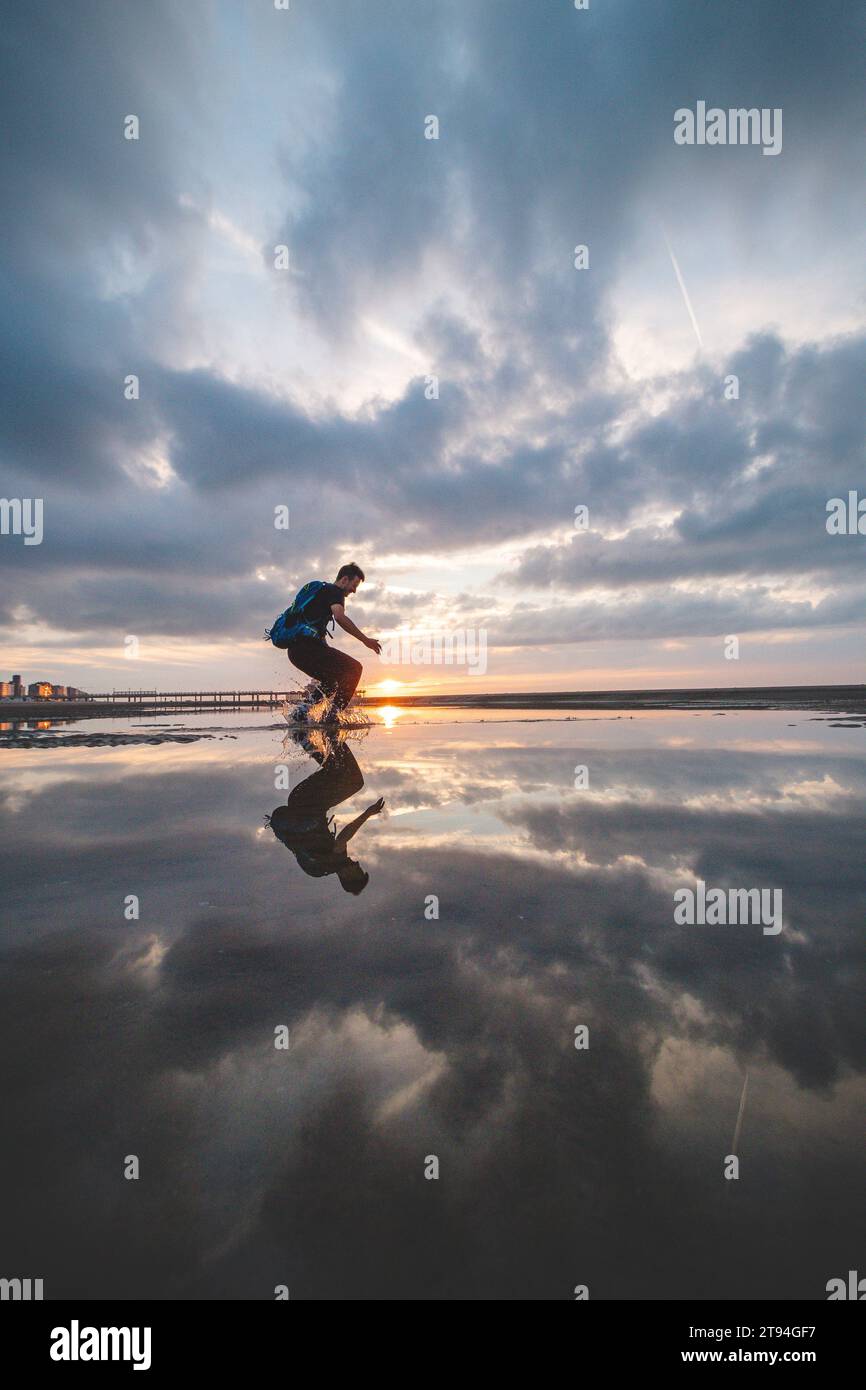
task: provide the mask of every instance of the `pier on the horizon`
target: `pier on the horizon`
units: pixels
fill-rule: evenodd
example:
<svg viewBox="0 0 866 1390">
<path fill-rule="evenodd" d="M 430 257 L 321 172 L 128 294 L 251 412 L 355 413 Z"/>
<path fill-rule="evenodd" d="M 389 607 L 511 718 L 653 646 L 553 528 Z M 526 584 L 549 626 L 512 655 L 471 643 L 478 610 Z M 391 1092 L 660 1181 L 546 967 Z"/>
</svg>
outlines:
<svg viewBox="0 0 866 1390">
<path fill-rule="evenodd" d="M 456 708 L 481 710 L 542 711 L 640 710 L 645 712 L 680 709 L 729 711 L 786 709 L 866 716 L 866 684 L 774 687 L 727 687 L 672 689 L 516 692 L 483 692 L 465 691 L 431 694 L 390 694 L 386 697 L 359 692 L 358 703 L 366 706 L 384 703 L 403 708 Z M 200 690 L 184 691 L 128 690 L 86 694 L 74 700 L 41 700 L 0 702 L 0 718 L 15 720 L 44 717 L 73 719 L 109 715 L 275 709 L 298 700 L 300 691 L 296 688 L 285 690 Z"/>
</svg>

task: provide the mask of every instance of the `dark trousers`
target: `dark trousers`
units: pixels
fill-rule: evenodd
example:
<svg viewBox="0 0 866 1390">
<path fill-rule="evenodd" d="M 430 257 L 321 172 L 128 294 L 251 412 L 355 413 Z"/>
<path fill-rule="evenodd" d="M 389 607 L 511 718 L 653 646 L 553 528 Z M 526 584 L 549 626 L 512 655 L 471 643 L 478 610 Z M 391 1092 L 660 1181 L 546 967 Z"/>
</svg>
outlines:
<svg viewBox="0 0 866 1390">
<path fill-rule="evenodd" d="M 279 808 L 271 818 L 272 822 L 278 813 L 291 823 L 307 823 L 318 818 L 325 824 L 328 811 L 358 793 L 364 787 L 364 779 L 357 761 L 351 751 L 346 745 L 334 748 L 324 765 L 307 777 L 289 794 L 286 807 Z M 322 755 L 311 749 L 311 754 L 317 761 L 321 761 Z"/>
<path fill-rule="evenodd" d="M 324 693 L 333 698 L 336 708 L 343 708 L 348 704 L 358 684 L 363 668 L 361 663 L 335 648 L 328 646 L 325 641 L 310 637 L 299 637 L 287 649 L 288 658 L 296 668 L 316 680 Z"/>
</svg>

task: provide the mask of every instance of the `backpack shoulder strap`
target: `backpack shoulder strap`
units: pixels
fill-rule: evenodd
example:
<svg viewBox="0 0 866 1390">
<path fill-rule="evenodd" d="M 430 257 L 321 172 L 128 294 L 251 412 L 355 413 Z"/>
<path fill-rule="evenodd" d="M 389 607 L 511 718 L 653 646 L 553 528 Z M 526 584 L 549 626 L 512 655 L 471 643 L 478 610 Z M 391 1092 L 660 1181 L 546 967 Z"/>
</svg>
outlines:
<svg viewBox="0 0 866 1390">
<path fill-rule="evenodd" d="M 325 581 L 313 580 L 304 585 L 299 591 L 293 603 L 292 608 L 295 613 L 301 613 L 306 606 L 310 603 L 315 596 L 325 585 Z"/>
</svg>

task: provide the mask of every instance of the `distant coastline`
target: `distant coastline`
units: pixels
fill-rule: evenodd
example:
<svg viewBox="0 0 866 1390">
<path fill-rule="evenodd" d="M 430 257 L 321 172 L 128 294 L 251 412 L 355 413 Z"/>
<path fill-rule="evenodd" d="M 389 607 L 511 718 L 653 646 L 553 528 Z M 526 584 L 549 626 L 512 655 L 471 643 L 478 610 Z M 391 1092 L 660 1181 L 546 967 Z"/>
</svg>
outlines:
<svg viewBox="0 0 866 1390">
<path fill-rule="evenodd" d="M 388 705 L 403 708 L 571 711 L 610 710 L 804 710 L 866 715 L 866 684 L 762 687 L 716 687 L 633 690 L 478 693 L 465 692 L 430 696 L 401 695 L 362 698 L 361 703 L 368 706 Z M 39 719 L 86 719 L 104 716 L 140 716 L 144 714 L 267 709 L 280 707 L 283 692 L 201 692 L 197 695 L 171 692 L 134 701 L 115 699 L 81 701 L 51 700 L 0 702 L 0 722 Z"/>
</svg>

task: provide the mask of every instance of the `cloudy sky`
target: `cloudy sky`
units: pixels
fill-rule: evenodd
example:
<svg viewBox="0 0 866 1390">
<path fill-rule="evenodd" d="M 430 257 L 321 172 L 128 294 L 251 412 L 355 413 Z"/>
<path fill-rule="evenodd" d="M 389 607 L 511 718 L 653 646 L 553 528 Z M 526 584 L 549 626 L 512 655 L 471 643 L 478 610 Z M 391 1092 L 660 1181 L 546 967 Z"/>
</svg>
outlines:
<svg viewBox="0 0 866 1390">
<path fill-rule="evenodd" d="M 367 662 L 367 684 L 399 679 L 409 688 L 552 689 L 864 680 L 864 537 L 827 535 L 827 500 L 866 487 L 863 459 L 866 298 L 863 282 L 863 11 L 846 0 L 594 1 L 582 12 L 569 0 L 292 0 L 285 11 L 268 0 L 46 0 L 3 16 L 4 236 L 0 496 L 43 499 L 43 543 L 0 536 L 2 670 L 96 689 L 284 686 L 287 662 L 260 635 L 303 582 L 356 558 L 369 577 L 349 611 L 372 633 L 486 631 L 487 673 Z M 698 105 L 782 110 L 783 149 L 674 143 L 674 111 Z M 739 660 L 725 659 L 725 638 L 739 637 Z M 575 528 L 575 507 L 588 507 L 588 529 Z M 273 524 L 279 507 L 289 507 L 288 531 Z M 588 266 L 575 268 L 575 246 L 588 247 Z M 140 138 L 123 138 L 131 114 Z M 134 373 L 140 399 L 124 397 Z"/>
</svg>

